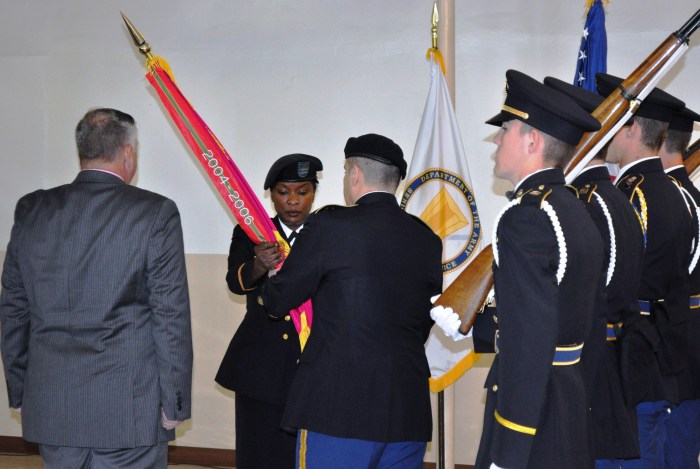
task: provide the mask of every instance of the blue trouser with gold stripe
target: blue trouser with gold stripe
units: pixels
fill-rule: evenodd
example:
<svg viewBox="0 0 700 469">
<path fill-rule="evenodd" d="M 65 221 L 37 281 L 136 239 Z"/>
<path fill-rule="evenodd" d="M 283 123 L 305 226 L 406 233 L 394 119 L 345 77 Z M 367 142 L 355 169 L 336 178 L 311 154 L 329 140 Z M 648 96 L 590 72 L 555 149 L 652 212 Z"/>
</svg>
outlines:
<svg viewBox="0 0 700 469">
<path fill-rule="evenodd" d="M 335 437 L 300 429 L 297 442 L 297 469 L 422 469 L 424 456 L 427 446 L 426 442 L 394 442 L 388 443 Z"/>
</svg>

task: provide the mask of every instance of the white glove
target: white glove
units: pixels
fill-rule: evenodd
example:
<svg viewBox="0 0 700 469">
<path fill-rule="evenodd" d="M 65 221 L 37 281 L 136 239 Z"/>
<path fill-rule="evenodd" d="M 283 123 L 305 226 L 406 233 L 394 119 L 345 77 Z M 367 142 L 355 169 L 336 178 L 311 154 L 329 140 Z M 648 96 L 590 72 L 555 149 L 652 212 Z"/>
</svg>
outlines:
<svg viewBox="0 0 700 469">
<path fill-rule="evenodd" d="M 452 338 L 455 342 L 466 338 L 467 336 L 462 334 L 459 330 L 461 325 L 461 321 L 458 314 L 454 312 L 452 308 L 441 306 L 434 306 L 430 311 L 431 317 L 435 322 L 443 331 L 446 336 Z"/>
<path fill-rule="evenodd" d="M 501 467 L 496 465 L 495 463 L 492 463 L 489 469 L 505 469 Z"/>
<path fill-rule="evenodd" d="M 182 422 L 181 420 L 169 420 L 166 416 L 163 409 L 161 407 L 161 421 L 162 427 L 166 430 L 171 430 L 183 423 Z"/>
<path fill-rule="evenodd" d="M 19 408 L 12 408 L 12 410 L 16 412 L 19 415 L 21 415 L 21 407 L 17 407 Z"/>
</svg>

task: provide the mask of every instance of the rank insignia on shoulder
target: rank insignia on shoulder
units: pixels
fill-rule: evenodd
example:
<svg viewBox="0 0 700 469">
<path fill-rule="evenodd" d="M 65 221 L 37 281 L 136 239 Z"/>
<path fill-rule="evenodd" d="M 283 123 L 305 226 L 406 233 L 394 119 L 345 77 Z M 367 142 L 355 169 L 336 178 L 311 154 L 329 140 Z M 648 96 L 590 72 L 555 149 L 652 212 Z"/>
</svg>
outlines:
<svg viewBox="0 0 700 469">
<path fill-rule="evenodd" d="M 535 196 L 539 196 L 542 192 L 539 190 L 533 190 L 527 193 L 530 195 Z"/>
<path fill-rule="evenodd" d="M 331 204 L 333 205 L 326 205 L 320 208 L 313 212 L 315 214 L 334 211 L 339 210 L 350 208 L 356 206 L 356 205 L 349 206 L 339 205 L 335 205 Z"/>
<path fill-rule="evenodd" d="M 643 175 L 639 174 L 632 174 L 622 178 L 619 182 L 616 183 L 616 186 L 628 193 L 632 191 L 642 183 L 644 179 Z"/>
</svg>

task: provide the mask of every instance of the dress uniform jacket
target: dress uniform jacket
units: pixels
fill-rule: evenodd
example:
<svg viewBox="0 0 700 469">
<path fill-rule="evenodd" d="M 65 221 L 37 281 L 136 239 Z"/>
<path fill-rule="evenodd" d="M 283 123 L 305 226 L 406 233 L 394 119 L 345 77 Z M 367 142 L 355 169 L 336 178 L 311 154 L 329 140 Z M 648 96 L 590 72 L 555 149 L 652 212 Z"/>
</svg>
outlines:
<svg viewBox="0 0 700 469">
<path fill-rule="evenodd" d="M 283 425 L 338 437 L 382 442 L 429 441 L 433 432 L 428 383 L 429 370 L 424 348 L 432 323 L 429 312 L 431 296 L 440 293 L 442 286 L 441 241 L 426 225 L 400 209 L 394 195 L 383 191 L 364 194 L 353 207 L 321 210 L 307 220 L 279 274 L 267 281 L 263 288 L 263 300 L 267 310 L 279 317 L 311 296 L 314 313 L 310 336 L 302 353 L 283 419 Z"/>
<path fill-rule="evenodd" d="M 254 244 L 239 225 L 234 230 L 228 260 L 228 271 L 226 279 L 230 292 L 246 296 L 246 314 L 230 343 L 215 378 L 217 383 L 225 388 L 266 403 L 281 405 L 285 403 L 300 353 L 300 344 L 297 332 L 287 312 L 278 320 L 271 319 L 264 308 L 257 301 L 260 291 L 260 287 L 269 277 L 265 275 L 255 283 L 251 278 L 254 255 Z M 276 216 L 273 221 L 281 235 L 286 236 Z"/>
<path fill-rule="evenodd" d="M 625 319 L 624 332 L 625 337 L 622 343 L 622 363 L 623 379 L 627 387 L 629 403 L 662 401 L 679 402 L 677 375 L 686 366 L 688 349 L 689 302 L 688 269 L 691 258 L 692 227 L 688 208 L 679 189 L 664 172 L 661 161 L 657 156 L 640 160 L 626 168 L 615 184 L 628 198 L 639 215 L 645 232 L 645 250 L 638 299 L 651 302 L 651 311 L 636 318 Z"/>
<path fill-rule="evenodd" d="M 176 432 L 163 430 L 160 419 L 161 406 L 169 419 L 184 420 L 190 417 L 192 353 L 189 301 L 180 218 L 176 205 L 165 197 L 131 186 L 110 173 L 82 170 L 71 184 L 32 193 L 19 200 L 4 266 L 0 306 L 3 361 L 11 407 L 21 407 L 23 438 L 44 445 L 98 448 L 130 448 L 153 445 L 174 438 Z"/>
<path fill-rule="evenodd" d="M 590 332 L 596 298 L 602 294 L 603 245 L 597 229 L 572 190 L 565 186 L 562 169 L 550 168 L 530 175 L 520 184 L 515 199 L 500 214 L 494 239 L 494 280 L 498 327 L 497 354 L 486 381 L 487 395 L 483 432 L 476 463 L 476 469 L 488 469 L 492 462 L 509 469 L 538 468 L 590 468 L 594 465 L 587 434 L 588 414 L 582 367 L 578 360 L 557 361 L 556 348 L 566 346 L 578 349 Z"/>
<path fill-rule="evenodd" d="M 606 284 L 604 310 L 605 336 L 601 341 L 596 323 L 595 337 L 589 337 L 588 341 L 595 340 L 601 344 L 599 355 L 587 353 L 583 358 L 584 366 L 592 368 L 588 379 L 592 379 L 591 392 L 591 409 L 593 449 L 595 459 L 631 459 L 639 457 L 639 445 L 635 407 L 625 401 L 619 361 L 619 344 L 624 336 L 624 323 L 626 318 L 639 316 L 640 310 L 637 299 L 644 249 L 642 228 L 639 218 L 625 196 L 612 184 L 607 168 L 603 165 L 585 169 L 571 184 L 578 189 L 579 198 L 584 204 L 602 237 L 605 247 L 604 275 Z"/>
<path fill-rule="evenodd" d="M 697 207 L 700 207 L 700 192 L 689 178 L 685 167 L 681 166 L 666 172 L 671 178 L 683 188 L 692 200 L 688 200 L 691 209 L 694 238 L 694 249 L 691 262 L 692 271 L 689 272 L 689 290 L 691 297 L 689 336 L 689 350 L 687 367 L 679 378 L 679 384 L 680 400 L 693 399 L 700 399 L 700 307 L 697 302 L 700 301 L 700 270 L 698 258 L 700 247 L 700 222 Z"/>
</svg>

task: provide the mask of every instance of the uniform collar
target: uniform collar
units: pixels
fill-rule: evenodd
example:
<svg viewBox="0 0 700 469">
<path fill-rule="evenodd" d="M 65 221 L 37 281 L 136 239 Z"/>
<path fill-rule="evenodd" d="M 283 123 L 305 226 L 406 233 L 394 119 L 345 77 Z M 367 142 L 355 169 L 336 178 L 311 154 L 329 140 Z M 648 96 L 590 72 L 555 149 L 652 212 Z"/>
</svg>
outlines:
<svg viewBox="0 0 700 469">
<path fill-rule="evenodd" d="M 579 174 L 572 183 L 572 186 L 579 187 L 591 182 L 604 180 L 610 183 L 610 174 L 607 167 L 602 164 L 601 165 L 593 166 L 585 168 Z"/>
<path fill-rule="evenodd" d="M 398 203 L 394 194 L 388 192 L 380 191 L 373 191 L 363 194 L 356 202 L 356 204 L 359 205 L 379 203 L 392 203 L 397 205 Z"/>
<path fill-rule="evenodd" d="M 558 184 L 565 185 L 565 180 L 563 172 L 561 168 L 546 168 L 532 173 L 519 182 L 515 189 L 515 196 L 519 197 L 526 192 L 541 185 L 545 185 L 549 186 Z"/>
<path fill-rule="evenodd" d="M 663 172 L 663 166 L 661 160 L 657 155 L 636 160 L 622 167 L 617 177 L 617 180 L 621 180 L 626 174 L 639 173 L 659 172 Z"/>
</svg>

